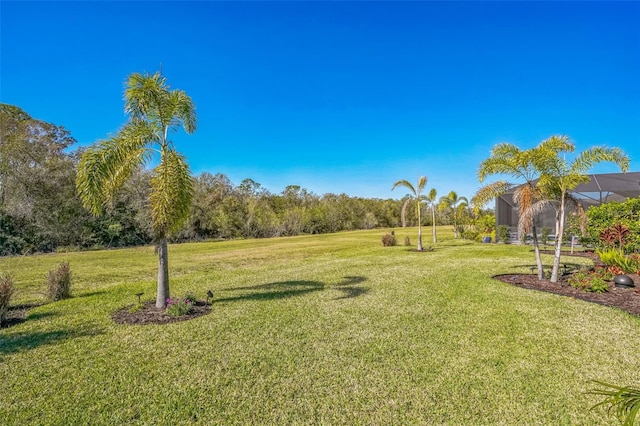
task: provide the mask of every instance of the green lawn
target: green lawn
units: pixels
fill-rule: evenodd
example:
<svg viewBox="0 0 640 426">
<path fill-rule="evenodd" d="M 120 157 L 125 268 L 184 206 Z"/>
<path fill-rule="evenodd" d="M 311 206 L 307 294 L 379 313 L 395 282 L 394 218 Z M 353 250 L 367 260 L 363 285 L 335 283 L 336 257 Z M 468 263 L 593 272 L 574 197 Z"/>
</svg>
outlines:
<svg viewBox="0 0 640 426">
<path fill-rule="evenodd" d="M 165 425 L 190 424 L 571 424 L 582 425 L 613 424 L 605 409 L 588 410 L 599 399 L 583 395 L 592 378 L 623 385 L 637 384 L 640 367 L 640 320 L 621 311 L 565 297 L 517 288 L 490 278 L 496 273 L 527 272 L 534 261 L 530 248 L 452 240 L 450 227 L 438 230 L 443 240 L 432 252 L 416 253 L 403 246 L 381 247 L 382 230 L 287 238 L 172 245 L 169 250 L 172 295 L 178 296 L 189 290 L 204 297 L 209 288 L 216 296 L 212 313 L 192 320 L 165 325 L 134 326 L 114 324 L 111 313 L 136 301 L 135 292 L 144 292 L 143 299 L 155 299 L 156 260 L 153 247 L 0 259 L 0 271 L 14 273 L 18 288 L 15 303 L 42 302 L 47 271 L 62 261 L 69 261 L 74 275 L 74 298 L 33 308 L 26 322 L 0 331 L 0 424 L 142 424 Z M 408 234 L 415 243 L 417 230 L 395 230 L 400 243 Z M 429 229 L 425 228 L 425 247 L 430 243 Z"/>
</svg>

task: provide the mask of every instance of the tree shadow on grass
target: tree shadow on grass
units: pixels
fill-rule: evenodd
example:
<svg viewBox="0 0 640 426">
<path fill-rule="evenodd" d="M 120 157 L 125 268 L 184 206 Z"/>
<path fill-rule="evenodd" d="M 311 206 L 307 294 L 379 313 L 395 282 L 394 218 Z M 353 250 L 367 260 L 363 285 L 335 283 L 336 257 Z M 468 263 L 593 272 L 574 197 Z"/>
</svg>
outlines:
<svg viewBox="0 0 640 426">
<path fill-rule="evenodd" d="M 4 319 L 0 324 L 0 329 L 12 327 L 22 323 L 30 319 L 38 319 L 52 314 L 43 314 L 39 316 L 31 314 L 29 314 L 29 310 L 36 307 L 42 306 L 45 303 L 24 303 L 26 304 L 21 304 L 10 306 Z"/>
<path fill-rule="evenodd" d="M 360 284 L 365 281 L 366 281 L 367 277 L 357 276 L 344 276 L 342 282 L 337 285 L 337 289 L 344 293 L 342 297 L 337 297 L 335 300 L 354 298 L 361 295 L 366 294 L 369 290 L 369 288 L 363 287 L 356 287 Z"/>
<path fill-rule="evenodd" d="M 239 301 L 246 300 L 272 300 L 283 299 L 303 295 L 322 290 L 326 287 L 323 283 L 316 281 L 311 281 L 302 280 L 298 281 L 290 281 L 276 282 L 258 285 L 230 288 L 222 289 L 229 291 L 249 291 L 247 293 L 237 296 L 215 299 L 214 303 Z"/>
<path fill-rule="evenodd" d="M 99 329 L 84 330 L 70 329 L 63 329 L 46 332 L 29 332 L 19 333 L 6 337 L 0 337 L 0 355 L 7 355 L 28 350 L 34 349 L 40 346 L 54 344 L 61 341 L 81 337 L 94 336 L 102 333 L 103 331 Z"/>
<path fill-rule="evenodd" d="M 85 293 L 80 294 L 73 297 L 83 298 L 87 297 L 91 297 L 104 294 L 107 292 L 104 290 L 99 290 L 97 291 L 93 291 Z"/>
<path fill-rule="evenodd" d="M 327 285 L 318 281 L 298 280 L 296 281 L 284 281 L 248 286 L 229 288 L 222 289 L 225 291 L 242 291 L 247 293 L 241 295 L 221 298 L 216 298 L 213 303 L 240 301 L 245 300 L 273 300 L 282 299 L 309 294 L 315 292 L 325 290 Z M 344 296 L 336 298 L 336 300 L 355 297 L 367 293 L 369 289 L 355 286 L 366 280 L 366 277 L 353 276 L 343 277 L 343 281 L 334 287 L 344 293 Z"/>
<path fill-rule="evenodd" d="M 581 264 L 568 262 L 561 262 L 559 271 L 564 274 L 577 271 L 586 266 Z M 519 265 L 515 265 L 510 268 L 513 269 L 528 268 L 532 274 L 537 274 L 537 264 L 521 264 Z M 546 270 L 551 271 L 553 264 L 542 264 L 543 268 L 546 272 Z"/>
</svg>

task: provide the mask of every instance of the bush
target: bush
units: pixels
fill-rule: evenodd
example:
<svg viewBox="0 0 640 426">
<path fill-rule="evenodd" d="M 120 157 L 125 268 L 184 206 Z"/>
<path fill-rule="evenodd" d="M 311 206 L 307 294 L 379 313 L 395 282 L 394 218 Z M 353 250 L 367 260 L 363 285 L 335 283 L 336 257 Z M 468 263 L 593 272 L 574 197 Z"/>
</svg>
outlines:
<svg viewBox="0 0 640 426">
<path fill-rule="evenodd" d="M 479 238 L 480 234 L 477 230 L 471 229 L 465 229 L 461 234 L 462 238 L 466 240 L 472 240 L 477 241 Z"/>
<path fill-rule="evenodd" d="M 620 271 L 620 273 L 637 273 L 640 269 L 640 258 L 636 254 L 627 256 L 615 249 L 609 249 L 607 250 L 597 250 L 597 253 L 603 263 L 608 266 Z"/>
<path fill-rule="evenodd" d="M 619 224 L 623 225 L 630 230 L 630 234 L 624 235 L 624 250 L 627 252 L 632 252 L 640 249 L 640 221 L 637 219 L 640 214 L 640 198 L 630 198 L 623 202 L 613 202 L 591 207 L 587 210 L 587 217 L 586 240 L 597 248 L 601 248 L 605 247 L 606 243 L 600 239 L 601 233 L 606 229 L 611 228 Z M 609 235 L 602 236 L 609 238 Z"/>
<path fill-rule="evenodd" d="M 508 243 L 509 241 L 510 236 L 510 232 L 508 227 L 504 225 L 501 225 L 496 228 L 496 233 L 499 240 L 505 243 Z"/>
<path fill-rule="evenodd" d="M 541 230 L 541 234 L 540 241 L 543 245 L 547 245 L 548 242 L 550 237 L 551 231 L 549 227 L 543 226 Z"/>
<path fill-rule="evenodd" d="M 48 272 L 48 284 L 47 297 L 52 301 L 56 301 L 69 298 L 71 297 L 71 288 L 72 276 L 69 263 L 63 262 L 55 269 Z"/>
<path fill-rule="evenodd" d="M 9 307 L 10 300 L 14 292 L 14 286 L 13 279 L 11 275 L 0 275 L 0 324 L 4 319 Z"/>
<path fill-rule="evenodd" d="M 397 241 L 395 235 L 389 234 L 385 234 L 382 238 L 382 243 L 384 247 L 396 246 L 397 245 Z"/>
<path fill-rule="evenodd" d="M 607 268 L 596 268 L 593 270 L 582 269 L 574 273 L 568 280 L 569 285 L 584 291 L 600 293 L 608 291 L 608 282 L 614 277 Z"/>
<path fill-rule="evenodd" d="M 179 298 L 167 299 L 167 306 L 166 313 L 167 313 L 173 316 L 179 316 L 186 315 L 192 312 L 195 304 L 195 300 L 190 299 L 186 298 Z"/>
</svg>

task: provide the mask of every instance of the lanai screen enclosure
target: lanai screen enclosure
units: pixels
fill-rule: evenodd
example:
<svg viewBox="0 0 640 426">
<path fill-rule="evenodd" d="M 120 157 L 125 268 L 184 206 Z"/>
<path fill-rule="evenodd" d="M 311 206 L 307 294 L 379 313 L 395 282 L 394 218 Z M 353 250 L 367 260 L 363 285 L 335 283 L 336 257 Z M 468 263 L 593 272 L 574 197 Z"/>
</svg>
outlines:
<svg viewBox="0 0 640 426">
<path fill-rule="evenodd" d="M 628 173 L 589 174 L 590 179 L 588 183 L 578 185 L 570 194 L 580 200 L 585 210 L 590 207 L 614 201 L 624 201 L 628 198 L 634 198 L 640 196 L 640 172 L 626 172 Z M 496 226 L 503 225 L 513 229 L 517 229 L 518 223 L 518 210 L 513 200 L 513 194 L 517 187 L 496 198 L 495 212 L 496 216 Z M 543 227 L 555 229 L 555 211 L 550 207 L 536 218 L 536 226 L 539 230 Z"/>
</svg>

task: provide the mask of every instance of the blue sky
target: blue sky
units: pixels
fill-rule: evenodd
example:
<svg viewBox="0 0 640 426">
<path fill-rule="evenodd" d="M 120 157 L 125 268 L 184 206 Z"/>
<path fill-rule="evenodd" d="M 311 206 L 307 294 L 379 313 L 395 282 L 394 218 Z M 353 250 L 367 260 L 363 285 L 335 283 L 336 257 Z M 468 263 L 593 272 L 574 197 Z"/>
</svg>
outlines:
<svg viewBox="0 0 640 426">
<path fill-rule="evenodd" d="M 125 78 L 132 72 L 156 72 L 160 66 L 171 87 L 185 90 L 197 105 L 198 129 L 194 135 L 173 134 L 177 148 L 186 155 L 194 173 L 224 173 L 237 185 L 245 178 L 253 179 L 272 192 L 279 193 L 288 185 L 299 185 L 320 195 L 330 193 L 379 198 L 400 198 L 407 192 L 390 188 L 399 178 L 416 182 L 418 174 L 428 176 L 427 189 L 436 188 L 441 196 L 452 190 L 470 198 L 478 188 L 477 167 L 497 142 L 510 142 L 527 149 L 554 134 L 569 134 L 580 151 L 596 145 L 619 146 L 631 156 L 633 172 L 640 168 L 640 2 L 206 2 L 121 2 L 16 2 L 0 1 L 0 101 L 21 107 L 33 117 L 66 127 L 81 145 L 88 145 L 113 133 L 125 122 L 122 97 Z M 618 171 L 608 164 L 593 170 L 600 173 Z"/>
</svg>

